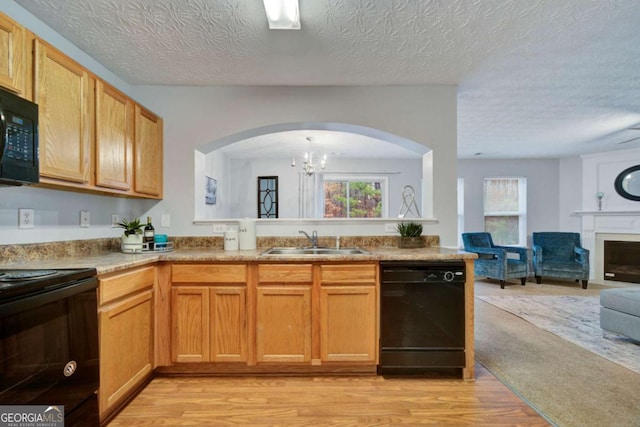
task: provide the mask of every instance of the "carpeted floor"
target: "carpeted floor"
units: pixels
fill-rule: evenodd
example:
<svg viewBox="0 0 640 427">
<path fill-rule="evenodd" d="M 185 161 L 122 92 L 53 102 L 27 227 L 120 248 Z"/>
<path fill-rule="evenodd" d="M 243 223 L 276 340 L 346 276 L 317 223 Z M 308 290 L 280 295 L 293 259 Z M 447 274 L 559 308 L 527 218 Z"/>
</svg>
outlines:
<svg viewBox="0 0 640 427">
<path fill-rule="evenodd" d="M 609 333 L 604 337 L 599 322 L 600 305 L 598 296 L 577 296 L 573 295 L 551 296 L 525 295 L 527 296 L 478 296 L 484 301 L 520 317 L 538 327 L 554 334 L 640 374 L 640 345 L 620 335 Z"/>
<path fill-rule="evenodd" d="M 479 297 L 488 296 L 558 295 L 597 296 L 605 286 L 590 283 L 587 291 L 570 282 L 547 283 L 539 285 L 529 282 L 525 287 L 510 283 L 502 291 L 496 281 L 477 280 L 476 284 L 475 317 L 475 341 L 476 359 L 551 422 L 560 427 L 587 426 L 640 426 L 640 406 L 637 401 L 640 388 L 640 375 L 556 335 L 544 330 L 521 318 L 484 301 Z"/>
</svg>

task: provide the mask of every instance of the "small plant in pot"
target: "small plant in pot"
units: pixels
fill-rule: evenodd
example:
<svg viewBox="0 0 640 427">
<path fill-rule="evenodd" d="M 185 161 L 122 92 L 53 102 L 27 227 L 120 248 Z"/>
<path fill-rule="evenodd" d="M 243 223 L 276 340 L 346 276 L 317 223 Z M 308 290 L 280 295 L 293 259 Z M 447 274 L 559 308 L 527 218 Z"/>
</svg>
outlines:
<svg viewBox="0 0 640 427">
<path fill-rule="evenodd" d="M 118 227 L 123 228 L 124 232 L 121 239 L 121 248 L 122 252 L 131 253 L 142 252 L 143 246 L 143 230 L 144 224 L 142 224 L 138 218 L 131 221 L 124 219 L 118 223 Z"/>
<path fill-rule="evenodd" d="M 422 234 L 423 228 L 422 224 L 415 222 L 402 222 L 397 225 L 397 230 L 400 234 L 399 248 L 419 248 L 424 247 L 424 239 L 422 238 Z"/>
</svg>

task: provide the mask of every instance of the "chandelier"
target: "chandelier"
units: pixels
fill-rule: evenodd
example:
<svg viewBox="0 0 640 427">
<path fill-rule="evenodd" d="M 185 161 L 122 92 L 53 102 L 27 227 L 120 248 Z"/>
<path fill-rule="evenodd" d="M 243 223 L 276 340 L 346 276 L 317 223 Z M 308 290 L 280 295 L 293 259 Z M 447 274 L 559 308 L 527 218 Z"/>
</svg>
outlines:
<svg viewBox="0 0 640 427">
<path fill-rule="evenodd" d="M 317 166 L 314 162 L 314 154 L 311 149 L 311 145 L 314 140 L 313 136 L 305 138 L 308 142 L 308 151 L 304 155 L 304 159 L 302 167 L 302 170 L 306 175 L 310 176 L 318 172 Z M 325 169 L 327 157 L 325 153 L 321 159 L 319 164 L 320 169 Z M 296 167 L 296 160 L 294 156 L 290 167 Z"/>
</svg>

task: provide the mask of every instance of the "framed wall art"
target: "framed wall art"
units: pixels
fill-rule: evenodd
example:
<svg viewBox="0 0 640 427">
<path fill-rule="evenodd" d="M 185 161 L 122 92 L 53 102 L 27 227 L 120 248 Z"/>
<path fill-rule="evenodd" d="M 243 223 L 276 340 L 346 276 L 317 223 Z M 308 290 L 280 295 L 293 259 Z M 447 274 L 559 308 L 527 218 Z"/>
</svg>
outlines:
<svg viewBox="0 0 640 427">
<path fill-rule="evenodd" d="M 210 177 L 206 176 L 206 183 L 205 190 L 206 188 L 205 200 L 206 205 L 215 205 L 217 200 L 217 180 Z"/>
</svg>

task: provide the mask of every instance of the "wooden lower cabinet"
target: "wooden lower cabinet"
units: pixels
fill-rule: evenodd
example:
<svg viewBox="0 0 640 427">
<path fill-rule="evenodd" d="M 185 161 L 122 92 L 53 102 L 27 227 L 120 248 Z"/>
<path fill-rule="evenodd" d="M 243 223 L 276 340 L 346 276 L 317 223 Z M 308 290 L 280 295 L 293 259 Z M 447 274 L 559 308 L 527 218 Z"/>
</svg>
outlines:
<svg viewBox="0 0 640 427">
<path fill-rule="evenodd" d="M 204 362 L 209 361 L 209 287 L 195 287 L 178 287 L 172 289 L 172 360 L 176 362 Z"/>
<path fill-rule="evenodd" d="M 256 315 L 256 360 L 258 364 L 267 362 L 278 363 L 311 363 L 312 355 L 312 316 L 313 264 L 275 263 L 273 264 L 257 264 Z"/>
<path fill-rule="evenodd" d="M 99 403 L 100 416 L 103 421 L 115 408 L 124 401 L 145 381 L 151 376 L 153 370 L 154 302 L 155 267 L 146 267 L 100 279 L 99 292 L 100 378 Z"/>
<path fill-rule="evenodd" d="M 177 362 L 247 362 L 246 299 L 246 286 L 180 286 L 172 288 L 172 361 Z"/>
<path fill-rule="evenodd" d="M 232 286 L 219 286 L 210 289 L 210 315 L 211 321 L 210 350 L 211 362 L 247 362 L 247 297 L 246 287 Z"/>
<path fill-rule="evenodd" d="M 377 363 L 378 357 L 377 345 L 378 333 L 378 300 L 377 296 L 378 270 L 378 264 L 362 263 L 360 264 L 327 264 L 319 266 L 320 284 L 320 310 L 321 362 L 368 362 Z"/>
<path fill-rule="evenodd" d="M 171 325 L 171 358 L 172 362 L 248 362 L 247 296 L 247 264 L 175 264 L 172 268 Z"/>
<path fill-rule="evenodd" d="M 311 362 L 311 286 L 274 286 L 266 287 L 258 286 L 256 305 L 256 358 L 257 362 L 275 362 L 292 363 Z"/>
<path fill-rule="evenodd" d="M 375 362 L 377 358 L 376 343 L 377 319 L 376 286 L 329 286 L 321 288 L 320 302 L 321 310 L 320 316 L 321 322 L 321 361 L 326 362 Z"/>
<path fill-rule="evenodd" d="M 176 364 L 173 372 L 189 372 L 191 368 L 201 372 L 269 372 L 288 365 L 294 372 L 305 372 L 305 365 L 321 372 L 325 363 L 329 370 L 355 366 L 362 371 L 362 367 L 375 367 L 377 360 L 378 320 L 377 263 L 333 264 L 271 262 L 238 264 L 229 263 L 173 264 L 171 268 L 171 365 Z M 189 368 L 183 364 L 200 363 L 197 367 Z"/>
</svg>

